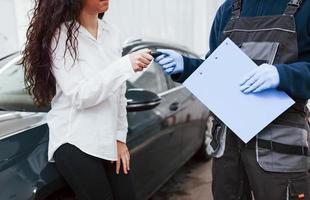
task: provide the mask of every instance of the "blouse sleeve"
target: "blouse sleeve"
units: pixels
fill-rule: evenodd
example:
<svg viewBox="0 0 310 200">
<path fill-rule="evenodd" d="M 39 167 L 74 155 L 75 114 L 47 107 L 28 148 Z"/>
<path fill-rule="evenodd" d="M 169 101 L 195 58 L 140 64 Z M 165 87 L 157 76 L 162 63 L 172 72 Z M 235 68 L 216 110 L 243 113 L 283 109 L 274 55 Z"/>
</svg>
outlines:
<svg viewBox="0 0 310 200">
<path fill-rule="evenodd" d="M 117 129 L 117 140 L 122 142 L 125 143 L 126 143 L 127 134 L 128 130 L 127 111 L 126 106 L 127 108 L 127 98 L 125 97 L 126 89 L 126 83 L 123 83 L 120 90 L 120 98 L 118 114 Z"/>
<path fill-rule="evenodd" d="M 129 78 L 135 73 L 133 70 L 128 56 L 122 57 L 100 71 L 92 74 L 91 77 L 86 77 L 81 73 L 81 69 L 78 60 L 74 61 L 68 50 L 64 56 L 65 49 L 66 35 L 65 31 L 60 31 L 59 40 L 56 46 L 56 39 L 52 43 L 52 49 L 54 49 L 52 57 L 53 71 L 56 81 L 64 95 L 69 99 L 73 107 L 77 109 L 84 109 L 95 106 L 105 100 L 115 92 Z"/>
</svg>

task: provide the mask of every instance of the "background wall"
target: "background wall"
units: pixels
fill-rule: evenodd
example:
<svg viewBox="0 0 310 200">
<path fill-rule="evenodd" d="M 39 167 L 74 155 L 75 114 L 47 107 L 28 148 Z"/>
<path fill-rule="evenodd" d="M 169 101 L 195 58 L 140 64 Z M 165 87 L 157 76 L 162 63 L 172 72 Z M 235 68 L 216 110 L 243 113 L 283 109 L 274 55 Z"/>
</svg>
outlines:
<svg viewBox="0 0 310 200">
<path fill-rule="evenodd" d="M 218 8 L 223 1 L 221 0 L 125 0 L 111 0 L 111 6 L 106 18 L 119 26 L 123 32 L 123 38 L 134 37 L 132 38 L 143 37 L 161 39 L 183 44 L 193 50 L 200 55 L 205 54 L 208 49 L 209 34 L 213 19 Z"/>
<path fill-rule="evenodd" d="M 123 40 L 130 38 L 151 38 L 157 40 L 162 40 L 169 41 L 187 46 L 200 55 L 206 54 L 208 47 L 208 41 L 209 33 L 216 10 L 224 0 L 110 0 L 110 9 L 105 18 L 118 26 L 122 31 Z M 0 55 L 20 49 L 24 42 L 25 38 L 25 32 L 29 21 L 27 15 L 32 6 L 33 0 L 0 0 Z"/>
<path fill-rule="evenodd" d="M 0 0 L 0 58 L 8 53 L 13 51 L 17 49 L 18 47 L 19 41 L 16 40 L 18 40 L 16 23 L 16 15 L 11 11 L 14 11 L 14 2 L 11 0 Z"/>
</svg>

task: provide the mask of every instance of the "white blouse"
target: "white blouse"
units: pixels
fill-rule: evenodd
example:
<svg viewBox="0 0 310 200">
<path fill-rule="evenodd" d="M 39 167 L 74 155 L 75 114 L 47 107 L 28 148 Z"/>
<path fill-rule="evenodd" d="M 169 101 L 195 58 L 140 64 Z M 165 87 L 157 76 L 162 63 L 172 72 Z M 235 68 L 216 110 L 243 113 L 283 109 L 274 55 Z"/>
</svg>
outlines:
<svg viewBox="0 0 310 200">
<path fill-rule="evenodd" d="M 69 143 L 77 147 L 87 154 L 100 158 L 113 161 L 117 160 L 117 140 L 125 143 L 128 129 L 126 106 L 127 102 L 125 95 L 126 89 L 126 80 L 134 74 L 129 58 L 129 56 L 121 57 L 122 49 L 119 34 L 114 27 L 110 25 L 105 21 L 98 20 L 98 32 L 96 40 L 82 25 L 79 29 L 78 40 L 78 51 L 77 60 L 74 62 L 68 50 L 64 57 L 65 44 L 67 37 L 67 31 L 64 25 L 61 26 L 59 37 L 59 44 L 56 46 L 55 38 L 51 45 L 52 49 L 56 48 L 52 55 L 53 59 L 53 73 L 56 80 L 56 94 L 52 100 L 51 105 L 51 109 L 47 115 L 47 121 L 49 128 L 49 140 L 48 157 L 49 161 L 53 161 L 53 154 L 63 143 Z M 54 37 L 58 37 L 58 32 Z"/>
</svg>

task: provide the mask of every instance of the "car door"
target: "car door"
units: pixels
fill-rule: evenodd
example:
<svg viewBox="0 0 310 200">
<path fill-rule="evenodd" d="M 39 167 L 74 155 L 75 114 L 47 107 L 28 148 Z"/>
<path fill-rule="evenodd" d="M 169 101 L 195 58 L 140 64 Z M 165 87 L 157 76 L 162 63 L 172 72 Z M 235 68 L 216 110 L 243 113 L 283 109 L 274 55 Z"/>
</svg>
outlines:
<svg viewBox="0 0 310 200">
<path fill-rule="evenodd" d="M 205 134 L 206 124 L 206 119 L 209 114 L 209 110 L 184 86 L 181 84 L 173 81 L 170 76 L 166 76 L 168 83 L 169 90 L 171 91 L 170 98 L 178 99 L 183 121 L 180 127 L 182 138 L 182 142 L 181 146 L 182 150 L 182 155 L 179 155 L 184 162 L 191 158 L 197 151 L 201 146 L 206 136 Z M 174 49 L 174 50 L 187 57 L 198 58 L 197 56 L 186 51 L 182 50 Z"/>
<path fill-rule="evenodd" d="M 182 156 L 184 160 L 191 158 L 197 151 L 201 146 L 205 139 L 206 135 L 206 125 L 207 119 L 209 112 L 208 108 L 203 105 L 190 91 L 180 84 L 173 81 L 168 76 L 169 83 L 171 88 L 180 88 L 176 94 L 176 98 L 181 99 L 182 113 L 184 120 L 182 124 Z M 197 58 L 196 56 L 188 52 L 181 51 L 180 53 L 186 57 Z"/>
<path fill-rule="evenodd" d="M 186 87 L 179 83 L 173 81 L 170 76 L 166 75 L 166 79 L 168 83 L 169 92 L 167 93 L 167 97 L 170 101 L 178 104 L 179 118 L 182 119 L 179 125 L 177 130 L 182 137 L 181 150 L 179 156 L 179 166 L 183 165 L 185 162 L 193 156 L 201 146 L 206 136 L 205 130 L 206 128 L 206 121 L 209 111 Z M 163 46 L 159 47 L 151 46 L 150 49 L 156 50 L 165 48 L 174 50 L 184 56 L 191 58 L 198 58 L 198 56 L 183 49 L 180 49 L 176 47 L 171 47 Z"/>
<path fill-rule="evenodd" d="M 161 185 L 176 169 L 178 165 L 181 152 L 181 138 L 180 131 L 178 130 L 182 120 L 182 116 L 178 110 L 177 99 L 170 99 L 166 77 L 157 64 L 153 63 L 147 70 L 141 73 L 138 73 L 128 81 L 128 88 L 142 88 L 153 92 L 162 97 L 161 104 L 152 110 L 149 111 L 133 112 L 128 113 L 128 121 L 129 125 L 128 138 L 128 145 L 131 150 L 132 159 L 131 160 L 131 167 L 134 177 L 134 181 L 137 193 L 138 199 L 145 199 Z"/>
</svg>

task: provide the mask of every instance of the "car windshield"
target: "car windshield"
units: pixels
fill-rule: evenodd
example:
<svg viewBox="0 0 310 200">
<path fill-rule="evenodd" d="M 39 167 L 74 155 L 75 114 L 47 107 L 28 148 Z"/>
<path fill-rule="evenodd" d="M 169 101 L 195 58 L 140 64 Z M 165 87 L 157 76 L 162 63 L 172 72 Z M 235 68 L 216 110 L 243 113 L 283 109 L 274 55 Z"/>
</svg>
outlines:
<svg viewBox="0 0 310 200">
<path fill-rule="evenodd" d="M 2 66 L 0 66 L 0 109 L 3 110 L 13 110 L 22 111 L 25 105 L 32 106 L 33 104 L 31 97 L 28 94 L 25 88 L 24 79 L 24 73 L 23 68 L 22 66 L 18 64 L 21 58 L 20 56 L 16 56 Z"/>
<path fill-rule="evenodd" d="M 2 58 L 0 58 L 0 69 L 3 67 L 9 62 L 13 59 L 18 56 L 18 53 L 13 53 L 15 54 L 11 54 Z"/>
<path fill-rule="evenodd" d="M 0 96 L 7 94 L 20 93 L 25 87 L 24 83 L 23 70 L 22 66 L 15 63 L 13 64 L 9 63 L 9 65 L 3 66 L 0 70 Z"/>
</svg>

